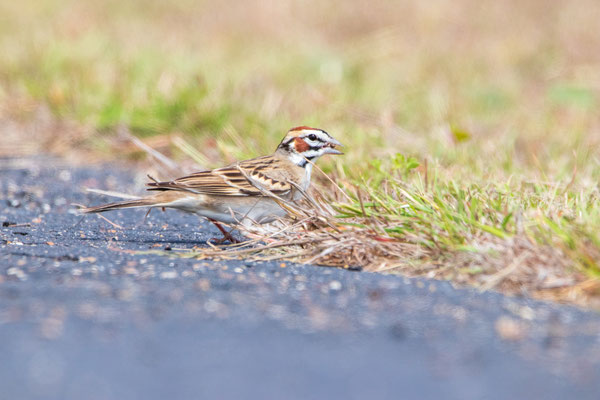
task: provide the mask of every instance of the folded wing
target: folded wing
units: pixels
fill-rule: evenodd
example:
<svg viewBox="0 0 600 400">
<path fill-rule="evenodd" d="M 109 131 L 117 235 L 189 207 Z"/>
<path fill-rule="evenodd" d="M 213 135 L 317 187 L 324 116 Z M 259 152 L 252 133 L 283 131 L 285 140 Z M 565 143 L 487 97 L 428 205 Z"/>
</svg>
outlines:
<svg viewBox="0 0 600 400">
<path fill-rule="evenodd" d="M 285 181 L 275 179 L 267 175 L 267 171 L 278 168 L 276 164 L 280 161 L 268 156 L 233 164 L 219 169 L 198 172 L 171 181 L 159 182 L 151 182 L 147 184 L 149 190 L 156 190 L 160 191 L 169 190 L 186 191 L 194 193 L 221 196 L 262 196 L 263 194 L 257 187 L 268 190 L 279 196 L 283 196 L 289 193 L 292 189 L 291 185 Z"/>
</svg>

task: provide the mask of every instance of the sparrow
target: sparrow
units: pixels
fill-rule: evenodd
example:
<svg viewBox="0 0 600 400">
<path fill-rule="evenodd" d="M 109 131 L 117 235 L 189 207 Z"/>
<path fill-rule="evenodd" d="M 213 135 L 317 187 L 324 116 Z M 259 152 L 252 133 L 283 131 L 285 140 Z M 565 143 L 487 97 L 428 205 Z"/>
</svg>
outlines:
<svg viewBox="0 0 600 400">
<path fill-rule="evenodd" d="M 343 145 L 324 130 L 305 126 L 299 126 L 289 130 L 278 146 L 273 154 L 234 163 L 217 169 L 200 171 L 169 181 L 154 181 L 147 183 L 147 190 L 156 193 L 137 199 L 117 202 L 80 209 L 84 213 L 99 213 L 116 209 L 145 207 L 150 208 L 173 208 L 204 217 L 216 225 L 224 237 L 217 242 L 237 242 L 220 223 L 249 225 L 253 223 L 268 223 L 288 214 L 280 203 L 298 200 L 310 185 L 313 162 L 325 154 L 344 154 L 335 147 Z"/>
</svg>

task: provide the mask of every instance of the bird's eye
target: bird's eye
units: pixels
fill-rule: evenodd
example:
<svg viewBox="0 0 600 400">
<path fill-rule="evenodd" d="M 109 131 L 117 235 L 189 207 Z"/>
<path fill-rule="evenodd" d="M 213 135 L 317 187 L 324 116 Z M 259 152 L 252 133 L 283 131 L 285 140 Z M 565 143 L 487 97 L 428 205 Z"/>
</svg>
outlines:
<svg viewBox="0 0 600 400">
<path fill-rule="evenodd" d="M 313 141 L 317 139 L 317 136 L 315 134 L 311 134 L 308 136 L 309 140 L 313 140 Z"/>
</svg>

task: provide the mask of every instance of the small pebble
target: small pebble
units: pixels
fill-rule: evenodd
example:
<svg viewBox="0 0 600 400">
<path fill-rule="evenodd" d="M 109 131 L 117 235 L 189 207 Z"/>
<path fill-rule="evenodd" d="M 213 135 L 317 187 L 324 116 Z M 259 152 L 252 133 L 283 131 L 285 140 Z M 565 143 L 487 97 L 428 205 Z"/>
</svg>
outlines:
<svg viewBox="0 0 600 400">
<path fill-rule="evenodd" d="M 161 273 L 160 273 L 159 277 L 162 279 L 174 279 L 178 277 L 177 271 L 172 270 L 174 271 L 165 271 Z"/>
<path fill-rule="evenodd" d="M 14 267 L 10 267 L 6 272 L 7 275 L 9 276 L 13 276 L 22 281 L 26 280 L 27 279 L 27 275 L 26 274 L 22 269 Z"/>
</svg>

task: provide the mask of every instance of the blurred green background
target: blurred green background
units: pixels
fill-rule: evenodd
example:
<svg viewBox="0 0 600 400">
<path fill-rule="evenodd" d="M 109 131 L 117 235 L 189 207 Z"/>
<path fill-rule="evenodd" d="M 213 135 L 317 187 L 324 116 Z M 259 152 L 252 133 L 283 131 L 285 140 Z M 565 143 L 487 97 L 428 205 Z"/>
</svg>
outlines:
<svg viewBox="0 0 600 400">
<path fill-rule="evenodd" d="M 306 124 L 322 127 L 349 144 L 345 166 L 399 151 L 439 160 L 455 174 L 526 173 L 532 177 L 551 173 L 560 178 L 577 166 L 584 169 L 597 158 L 591 154 L 599 138 L 600 42 L 600 4 L 596 1 L 436 1 L 425 2 L 376 0 L 372 2 L 268 1 L 110 1 L 27 0 L 0 3 L 0 101 L 3 113 L 21 116 L 43 102 L 60 118 L 78 121 L 104 135 L 111 135 L 119 125 L 142 137 L 178 132 L 189 138 L 220 137 L 222 156 L 236 159 L 272 149 L 290 126 Z M 239 146 L 250 138 L 257 146 Z"/>
</svg>

